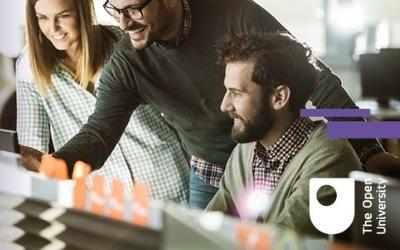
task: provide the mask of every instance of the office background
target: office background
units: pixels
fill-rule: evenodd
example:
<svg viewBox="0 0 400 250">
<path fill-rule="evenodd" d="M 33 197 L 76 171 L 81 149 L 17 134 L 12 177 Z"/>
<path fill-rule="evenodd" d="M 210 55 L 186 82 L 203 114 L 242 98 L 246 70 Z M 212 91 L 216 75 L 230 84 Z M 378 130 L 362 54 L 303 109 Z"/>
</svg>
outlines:
<svg viewBox="0 0 400 250">
<path fill-rule="evenodd" d="M 300 1 L 284 0 L 254 0 L 273 15 L 300 40 L 305 42 L 313 48 L 315 52 L 341 79 L 344 87 L 355 102 L 363 99 L 360 75 L 358 62 L 360 54 L 367 53 L 378 53 L 381 48 L 400 48 L 400 16 L 398 12 L 400 5 L 399 0 L 304 0 Z M 7 103 L 15 88 L 14 63 L 24 45 L 24 36 L 23 29 L 25 0 L 9 1 L 0 11 L 0 32 L 3 36 L 0 40 L 0 117 L 4 117 L 4 113 L 12 113 Z M 98 18 L 101 23 L 114 24 L 112 19 L 106 14 L 102 7 L 103 0 L 94 0 Z M 396 145 L 390 149 L 398 154 L 398 149 Z M 368 103 L 366 107 L 375 108 L 372 104 Z"/>
</svg>

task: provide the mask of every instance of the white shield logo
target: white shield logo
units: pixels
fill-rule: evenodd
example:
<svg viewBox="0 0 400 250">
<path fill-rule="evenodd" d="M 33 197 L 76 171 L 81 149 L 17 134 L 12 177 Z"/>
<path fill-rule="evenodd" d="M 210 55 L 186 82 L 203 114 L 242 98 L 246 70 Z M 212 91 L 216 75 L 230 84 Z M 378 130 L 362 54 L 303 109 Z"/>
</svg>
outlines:
<svg viewBox="0 0 400 250">
<path fill-rule="evenodd" d="M 318 230 L 324 233 L 333 235 L 338 234 L 346 230 L 350 226 L 353 221 L 355 212 L 355 183 L 354 179 L 348 178 L 310 178 L 309 195 L 309 201 L 310 217 L 313 224 Z M 328 185 L 334 188 L 337 194 L 336 199 L 333 204 L 327 206 L 320 204 L 317 198 L 317 192 L 321 187 Z"/>
</svg>

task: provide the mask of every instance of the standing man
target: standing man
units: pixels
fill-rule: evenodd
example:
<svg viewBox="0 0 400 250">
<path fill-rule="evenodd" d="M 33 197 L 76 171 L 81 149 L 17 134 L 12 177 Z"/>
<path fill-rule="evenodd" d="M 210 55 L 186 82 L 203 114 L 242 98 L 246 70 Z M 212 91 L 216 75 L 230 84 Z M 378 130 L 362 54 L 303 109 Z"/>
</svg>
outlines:
<svg viewBox="0 0 400 250">
<path fill-rule="evenodd" d="M 69 172 L 75 161 L 80 160 L 87 162 L 95 169 L 101 167 L 118 141 L 132 113 L 140 102 L 153 105 L 163 114 L 166 120 L 177 132 L 186 151 L 191 155 L 190 204 L 195 207 L 205 207 L 217 190 L 220 179 L 224 171 L 224 167 L 235 144 L 230 137 L 232 122 L 227 115 L 218 110 L 225 91 L 223 84 L 223 70 L 218 69 L 215 64 L 217 57 L 214 46 L 219 39 L 239 33 L 247 33 L 253 30 L 266 32 L 286 30 L 271 15 L 253 1 L 247 0 L 107 0 L 103 6 L 128 34 L 119 43 L 103 71 L 97 92 L 98 98 L 95 110 L 79 133 L 53 155 L 68 162 Z M 319 86 L 312 96 L 313 104 L 321 108 L 355 108 L 354 104 L 341 86 L 340 80 L 326 67 L 321 65 L 323 69 Z M 384 153 L 375 140 L 366 140 L 353 144 L 362 162 L 366 163 L 370 156 Z"/>
<path fill-rule="evenodd" d="M 309 214 L 309 178 L 346 178 L 352 170 L 362 170 L 356 154 L 347 140 L 328 140 L 325 123 L 313 122 L 308 118 L 299 117 L 300 109 L 305 107 L 305 103 L 317 84 L 319 72 L 310 49 L 298 42 L 287 34 L 269 33 L 265 34 L 237 35 L 219 47 L 220 60 L 226 67 L 225 81 L 226 93 L 221 105 L 221 110 L 227 113 L 234 121 L 231 136 L 238 143 L 227 163 L 225 173 L 220 183 L 220 188 L 206 209 L 220 211 L 230 215 L 238 215 L 242 218 L 286 226 L 303 234 L 321 235 L 312 225 Z M 317 194 L 319 202 L 325 204 L 335 199 L 335 190 L 327 188 Z M 259 198 L 247 199 L 249 195 L 259 195 Z M 258 203 L 265 203 L 264 207 Z"/>
</svg>

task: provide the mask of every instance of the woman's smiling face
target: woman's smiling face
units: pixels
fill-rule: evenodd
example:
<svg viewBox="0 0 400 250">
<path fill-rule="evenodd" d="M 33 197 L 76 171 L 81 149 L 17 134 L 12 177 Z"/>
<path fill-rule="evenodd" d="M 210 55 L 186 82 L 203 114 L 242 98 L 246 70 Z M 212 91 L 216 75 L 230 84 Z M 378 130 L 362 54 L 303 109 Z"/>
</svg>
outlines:
<svg viewBox="0 0 400 250">
<path fill-rule="evenodd" d="M 41 31 L 57 50 L 65 50 L 69 56 L 74 54 L 80 39 L 80 33 L 78 13 L 72 0 L 38 0 L 35 5 L 35 9 L 38 22 Z"/>
</svg>

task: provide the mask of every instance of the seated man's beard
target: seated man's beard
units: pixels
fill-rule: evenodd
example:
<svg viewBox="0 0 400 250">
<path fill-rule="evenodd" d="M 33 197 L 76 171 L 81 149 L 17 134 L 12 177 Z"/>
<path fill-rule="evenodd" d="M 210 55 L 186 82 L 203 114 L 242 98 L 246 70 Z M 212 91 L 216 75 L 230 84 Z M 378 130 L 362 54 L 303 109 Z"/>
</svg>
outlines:
<svg viewBox="0 0 400 250">
<path fill-rule="evenodd" d="M 265 106 L 260 108 L 258 112 L 256 112 L 256 116 L 246 121 L 237 115 L 236 115 L 241 121 L 243 126 L 241 128 L 234 125 L 232 129 L 231 134 L 233 140 L 239 143 L 246 143 L 260 140 L 269 132 L 273 125 L 275 121 L 275 117 L 272 109 L 269 104 L 265 104 Z"/>
</svg>

